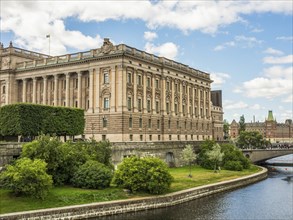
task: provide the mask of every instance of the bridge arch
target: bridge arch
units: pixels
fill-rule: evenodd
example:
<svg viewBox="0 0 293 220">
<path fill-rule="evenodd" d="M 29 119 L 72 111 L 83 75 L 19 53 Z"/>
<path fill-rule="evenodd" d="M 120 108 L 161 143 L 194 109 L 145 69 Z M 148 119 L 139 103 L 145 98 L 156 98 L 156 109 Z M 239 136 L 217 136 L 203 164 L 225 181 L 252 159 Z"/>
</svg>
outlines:
<svg viewBox="0 0 293 220">
<path fill-rule="evenodd" d="M 288 154 L 293 154 L 293 149 L 244 149 L 242 151 L 245 157 L 249 159 L 254 163 L 258 163 L 266 161 L 266 160 L 281 156 L 290 155 Z"/>
</svg>

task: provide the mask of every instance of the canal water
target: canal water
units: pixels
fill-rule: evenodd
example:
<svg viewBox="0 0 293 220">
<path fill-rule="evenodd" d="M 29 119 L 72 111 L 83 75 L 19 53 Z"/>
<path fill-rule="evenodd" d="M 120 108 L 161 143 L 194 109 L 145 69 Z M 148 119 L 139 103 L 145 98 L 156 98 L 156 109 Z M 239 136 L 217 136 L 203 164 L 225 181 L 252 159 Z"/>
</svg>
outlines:
<svg viewBox="0 0 293 220">
<path fill-rule="evenodd" d="M 236 190 L 222 193 L 206 197 L 178 205 L 166 208 L 143 211 L 135 213 L 129 213 L 113 216 L 98 218 L 100 220 L 193 220 L 197 219 L 216 220 L 246 220 L 250 219 L 257 220 L 293 220 L 293 173 L 283 172 L 278 172 L 274 170 L 269 173 L 268 178 L 259 182 Z M 293 163 L 293 155 L 289 155 L 281 158 L 283 161 L 287 161 Z"/>
</svg>

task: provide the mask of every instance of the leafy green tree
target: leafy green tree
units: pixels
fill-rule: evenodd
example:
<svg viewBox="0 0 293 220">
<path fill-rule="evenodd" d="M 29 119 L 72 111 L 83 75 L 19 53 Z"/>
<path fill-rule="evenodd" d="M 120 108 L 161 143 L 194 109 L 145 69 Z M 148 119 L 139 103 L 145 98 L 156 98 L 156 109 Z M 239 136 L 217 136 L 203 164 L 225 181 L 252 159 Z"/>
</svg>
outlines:
<svg viewBox="0 0 293 220">
<path fill-rule="evenodd" d="M 213 162 L 214 168 L 214 172 L 216 172 L 216 171 L 219 167 L 222 161 L 224 155 L 225 154 L 221 152 L 221 147 L 220 145 L 216 143 L 213 147 L 212 150 L 207 152 L 207 155 L 209 159 Z"/>
<path fill-rule="evenodd" d="M 222 144 L 221 147 L 221 149 L 224 154 L 222 162 L 224 169 L 231 170 L 237 170 L 239 171 L 243 169 L 248 169 L 250 166 L 250 162 L 237 147 L 232 144 Z"/>
<path fill-rule="evenodd" d="M 239 126 L 239 132 L 240 134 L 243 130 L 244 132 L 246 128 L 245 122 L 245 118 L 243 114 L 241 117 L 240 115 Z"/>
<path fill-rule="evenodd" d="M 207 152 L 211 151 L 213 147 L 216 143 L 214 140 L 205 140 L 200 146 L 200 150 L 197 157 L 197 161 L 199 165 L 207 169 L 213 169 L 213 163 L 209 158 L 207 154 Z"/>
<path fill-rule="evenodd" d="M 265 148 L 266 145 L 268 145 L 268 143 L 258 131 L 242 131 L 239 136 L 236 142 L 236 144 L 239 148 L 244 149 L 250 149 L 254 148 L 258 149 Z"/>
<path fill-rule="evenodd" d="M 47 164 L 42 160 L 38 159 L 34 160 L 27 158 L 21 158 L 16 161 L 14 165 L 8 165 L 6 170 L 0 174 L 0 185 L 5 188 L 12 190 L 16 195 L 23 195 L 30 196 L 43 199 L 45 198 L 49 190 L 52 186 L 52 177 L 46 173 L 46 168 Z"/>
<path fill-rule="evenodd" d="M 224 139 L 228 139 L 229 137 L 229 129 L 230 125 L 226 119 L 224 120 L 223 129 L 224 135 Z"/>
<path fill-rule="evenodd" d="M 188 177 L 192 178 L 191 171 L 191 164 L 196 160 L 197 156 L 194 152 L 192 146 L 190 145 L 186 145 L 182 152 L 181 157 L 184 162 L 184 163 L 189 165 L 189 173 Z"/>
<path fill-rule="evenodd" d="M 146 158 L 139 158 L 134 156 L 129 158 L 124 159 L 121 164 L 118 165 L 118 168 L 115 173 L 113 182 L 119 187 L 123 187 L 132 191 L 133 192 L 141 191 L 142 192 L 147 192 L 153 194 L 160 194 L 167 191 L 170 187 L 171 183 L 173 179 L 169 172 L 166 164 L 161 160 L 157 158 L 148 157 Z"/>
<path fill-rule="evenodd" d="M 110 182 L 111 182 L 113 176 L 113 172 L 110 168 L 105 165 L 98 162 L 96 161 L 90 160 L 85 163 L 85 164 L 81 165 L 77 171 L 76 171 L 72 180 L 73 185 L 78 187 L 92 189 L 102 189 L 110 186 Z"/>
<path fill-rule="evenodd" d="M 112 157 L 112 152 L 111 145 L 109 141 L 103 141 L 97 142 L 96 140 L 92 139 L 90 141 L 77 143 L 77 145 L 80 144 L 84 146 L 85 146 L 87 152 L 91 159 L 96 160 L 101 163 L 106 165 L 107 166 L 112 167 L 111 159 Z"/>
</svg>

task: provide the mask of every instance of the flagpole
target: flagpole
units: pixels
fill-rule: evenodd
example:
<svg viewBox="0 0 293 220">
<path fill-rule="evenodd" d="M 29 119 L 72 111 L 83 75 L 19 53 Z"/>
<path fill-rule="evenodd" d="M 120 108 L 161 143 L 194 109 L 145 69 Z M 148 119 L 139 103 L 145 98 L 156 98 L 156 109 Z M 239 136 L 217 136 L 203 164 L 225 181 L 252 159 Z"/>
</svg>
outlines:
<svg viewBox="0 0 293 220">
<path fill-rule="evenodd" d="M 45 36 L 47 37 L 45 38 L 49 38 L 49 57 L 50 55 L 50 34 L 49 34 Z"/>
</svg>

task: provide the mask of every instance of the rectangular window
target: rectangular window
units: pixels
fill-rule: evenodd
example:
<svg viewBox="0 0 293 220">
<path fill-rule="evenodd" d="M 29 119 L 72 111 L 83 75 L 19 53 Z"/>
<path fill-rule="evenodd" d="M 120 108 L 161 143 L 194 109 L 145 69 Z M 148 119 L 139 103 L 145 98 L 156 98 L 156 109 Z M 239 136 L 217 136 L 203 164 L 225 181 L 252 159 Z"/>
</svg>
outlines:
<svg viewBox="0 0 293 220">
<path fill-rule="evenodd" d="M 184 125 L 185 131 L 187 127 L 187 122 L 185 120 Z"/>
<path fill-rule="evenodd" d="M 132 83 L 132 74 L 130 73 L 128 73 L 127 83 L 128 81 L 128 83 Z"/>
<path fill-rule="evenodd" d="M 147 100 L 147 111 L 150 112 L 151 110 L 151 104 L 150 100 Z"/>
<path fill-rule="evenodd" d="M 78 79 L 76 77 L 74 80 L 74 88 L 77 89 L 78 87 Z"/>
<path fill-rule="evenodd" d="M 152 126 L 151 119 L 148 119 L 148 127 L 150 130 Z"/>
<path fill-rule="evenodd" d="M 131 133 L 129 136 L 129 140 L 132 141 L 133 141 L 133 135 Z"/>
<path fill-rule="evenodd" d="M 102 135 L 102 140 L 105 141 L 106 139 L 106 135 Z"/>
<path fill-rule="evenodd" d="M 158 136 L 158 141 L 162 140 L 161 139 L 161 136 L 159 134 Z"/>
<path fill-rule="evenodd" d="M 140 111 L 141 113 L 142 107 L 142 101 L 139 97 L 138 102 L 138 111 Z"/>
<path fill-rule="evenodd" d="M 177 115 L 178 113 L 178 106 L 176 102 L 174 105 L 175 114 Z"/>
<path fill-rule="evenodd" d="M 169 91 L 170 89 L 170 82 L 168 80 L 166 83 L 166 90 Z"/>
<path fill-rule="evenodd" d="M 157 129 L 160 129 L 160 120 L 157 120 Z"/>
<path fill-rule="evenodd" d="M 132 107 L 131 103 L 132 101 L 131 97 L 128 97 L 127 108 L 128 106 L 128 111 L 131 111 L 131 105 Z"/>
<path fill-rule="evenodd" d="M 182 105 L 182 112 L 184 116 L 185 114 L 185 105 Z"/>
<path fill-rule="evenodd" d="M 129 128 L 132 128 L 132 117 L 130 117 L 129 120 Z"/>
<path fill-rule="evenodd" d="M 191 135 L 191 140 L 193 140 L 193 135 Z"/>
<path fill-rule="evenodd" d="M 192 130 L 193 126 L 192 122 L 190 122 L 190 130 Z"/>
<path fill-rule="evenodd" d="M 172 140 L 172 135 L 169 135 L 169 140 Z"/>
<path fill-rule="evenodd" d="M 142 118 L 139 118 L 139 128 L 142 128 Z"/>
<path fill-rule="evenodd" d="M 156 101 L 156 113 L 159 113 L 159 101 Z"/>
<path fill-rule="evenodd" d="M 149 140 L 152 141 L 152 135 L 149 135 Z"/>
<path fill-rule="evenodd" d="M 143 135 L 140 135 L 140 141 L 143 141 Z"/>
<path fill-rule="evenodd" d="M 105 98 L 104 99 L 104 109 L 109 109 L 109 98 L 107 97 Z"/>
<path fill-rule="evenodd" d="M 140 75 L 138 75 L 138 79 L 137 83 L 138 85 L 142 85 L 142 76 Z"/>
<path fill-rule="evenodd" d="M 106 128 L 107 126 L 107 118 L 103 117 L 103 128 Z"/>
<path fill-rule="evenodd" d="M 151 80 L 149 76 L 147 79 L 147 87 L 151 87 Z"/>
<path fill-rule="evenodd" d="M 168 120 L 168 129 L 172 128 L 171 127 L 171 120 Z"/>
<path fill-rule="evenodd" d="M 179 91 L 178 90 L 178 84 L 176 82 L 175 87 L 175 92 Z"/>
<path fill-rule="evenodd" d="M 155 81 L 155 88 L 159 89 L 159 80 L 157 78 Z"/>
<path fill-rule="evenodd" d="M 108 84 L 109 82 L 109 73 L 104 73 L 104 84 Z"/>
<path fill-rule="evenodd" d="M 179 121 L 177 121 L 176 126 L 178 130 L 179 128 Z"/>
<path fill-rule="evenodd" d="M 166 106 L 166 111 L 169 115 L 169 103 L 167 101 Z"/>
</svg>

